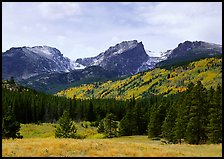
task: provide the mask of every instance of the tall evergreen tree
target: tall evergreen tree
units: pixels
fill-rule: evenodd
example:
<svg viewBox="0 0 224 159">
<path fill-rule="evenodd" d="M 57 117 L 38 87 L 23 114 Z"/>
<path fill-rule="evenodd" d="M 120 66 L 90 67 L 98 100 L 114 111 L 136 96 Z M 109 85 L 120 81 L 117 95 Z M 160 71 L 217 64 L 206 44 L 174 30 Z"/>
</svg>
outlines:
<svg viewBox="0 0 224 159">
<path fill-rule="evenodd" d="M 17 138 L 23 138 L 23 136 L 21 136 L 19 132 L 20 128 L 20 124 L 16 119 L 15 115 L 11 106 L 9 106 L 8 109 L 5 114 L 2 121 L 2 137 L 5 138 L 14 138 L 12 139 Z"/>
<path fill-rule="evenodd" d="M 75 120 L 76 114 L 76 97 L 74 94 L 73 99 L 70 99 L 69 109 L 70 117 L 74 120 Z"/>
<path fill-rule="evenodd" d="M 138 133 L 138 128 L 136 120 L 136 113 L 134 107 L 135 101 L 133 98 L 132 100 L 127 102 L 127 110 L 126 114 L 122 119 L 120 122 L 119 127 L 119 135 L 121 136 L 123 136 L 128 135 L 126 136 L 133 135 L 137 135 Z"/>
<path fill-rule="evenodd" d="M 142 135 L 146 133 L 147 131 L 147 118 L 145 116 L 147 115 L 144 108 L 142 104 L 142 101 L 138 100 L 139 101 L 136 101 L 135 107 L 134 111 L 135 111 L 136 120 L 137 128 L 137 133 L 138 135 Z"/>
<path fill-rule="evenodd" d="M 162 132 L 161 128 L 162 126 L 162 124 L 165 118 L 166 112 L 166 106 L 164 102 L 161 102 L 159 106 L 157 108 L 157 105 L 153 105 L 153 106 L 150 116 L 150 120 L 148 126 L 148 137 L 160 137 L 160 136 Z"/>
<path fill-rule="evenodd" d="M 174 136 L 175 136 L 174 132 L 174 128 L 176 116 L 176 108 L 175 110 L 174 105 L 172 105 L 169 110 L 164 121 L 163 120 L 162 131 L 162 136 L 168 140 L 168 141 L 173 142 L 174 142 Z"/>
<path fill-rule="evenodd" d="M 201 82 L 202 81 L 197 81 L 197 83 L 193 89 L 193 90 L 190 95 L 192 96 L 192 101 L 190 107 L 189 117 L 189 121 L 187 125 L 186 134 L 187 141 L 191 144 L 198 144 L 206 142 L 207 138 L 206 130 L 207 124 L 207 116 L 208 114 L 206 102 L 206 90 L 203 86 Z"/>
<path fill-rule="evenodd" d="M 136 135 L 138 131 L 137 126 L 135 125 L 137 125 L 136 121 L 135 116 L 134 117 L 130 110 L 128 110 L 126 114 L 122 119 L 120 122 L 119 127 L 119 135 L 121 136 L 125 136 Z"/>
<path fill-rule="evenodd" d="M 112 138 L 118 136 L 118 129 L 117 131 L 118 127 L 118 122 L 116 120 L 116 116 L 113 114 L 111 113 L 107 115 L 105 119 L 105 125 L 104 123 L 105 129 L 105 131 L 104 131 L 106 135 L 108 138 Z"/>
<path fill-rule="evenodd" d="M 222 141 L 222 89 L 220 85 L 218 85 L 216 91 L 213 89 L 210 90 L 210 103 L 209 114 L 208 119 L 209 117 L 208 132 L 208 139 L 210 143 L 221 143 Z"/>
<path fill-rule="evenodd" d="M 177 102 L 177 108 L 176 106 L 177 112 L 177 116 L 175 121 L 174 132 L 174 137 L 177 142 L 181 144 L 181 139 L 187 138 L 186 137 L 186 132 L 187 124 L 189 120 L 189 112 L 191 100 L 186 98 L 187 94 L 192 90 L 190 90 L 192 88 L 188 87 L 189 90 L 188 90 L 186 94 L 186 92 L 182 94 L 180 98 Z"/>
</svg>

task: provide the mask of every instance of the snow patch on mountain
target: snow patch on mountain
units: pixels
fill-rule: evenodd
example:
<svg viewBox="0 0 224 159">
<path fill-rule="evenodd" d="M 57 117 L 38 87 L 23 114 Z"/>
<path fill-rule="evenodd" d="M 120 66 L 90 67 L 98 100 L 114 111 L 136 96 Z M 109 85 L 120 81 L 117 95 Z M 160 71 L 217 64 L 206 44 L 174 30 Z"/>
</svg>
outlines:
<svg viewBox="0 0 224 159">
<path fill-rule="evenodd" d="M 38 75 L 38 73 L 34 73 L 32 74 L 22 74 L 24 75 L 20 78 L 23 79 L 27 79 L 34 76 Z"/>
<path fill-rule="evenodd" d="M 98 55 L 94 57 L 85 58 L 81 59 L 81 58 L 76 60 L 76 62 L 85 66 L 104 65 L 103 63 L 108 59 L 112 57 L 117 56 L 123 53 L 136 47 L 137 47 L 138 43 L 137 40 L 134 40 L 130 41 L 124 41 L 114 46 L 109 47 L 106 51 L 101 53 Z"/>
<path fill-rule="evenodd" d="M 87 66 L 83 66 L 83 65 L 71 60 L 70 61 L 70 66 L 72 70 L 81 69 L 87 68 L 85 67 Z"/>
<path fill-rule="evenodd" d="M 161 58 L 161 60 L 165 60 L 172 54 L 173 50 L 168 50 L 164 52 L 161 52 L 160 56 Z"/>
<path fill-rule="evenodd" d="M 136 73 L 137 73 L 151 69 L 153 69 L 158 62 L 162 61 L 162 58 L 160 57 L 149 57 L 147 61 L 142 63 L 142 64 L 138 69 Z"/>
<path fill-rule="evenodd" d="M 111 47 L 116 49 L 118 50 L 114 52 L 113 55 L 122 54 L 124 52 L 136 47 L 138 43 L 137 44 L 137 40 L 132 40 L 134 41 L 125 41 L 121 43 L 116 45 L 117 46 Z"/>
<path fill-rule="evenodd" d="M 105 58 L 103 54 L 101 54 L 94 59 L 93 60 L 92 65 L 100 65 L 100 64 L 104 59 Z"/>
<path fill-rule="evenodd" d="M 150 56 L 148 57 L 160 57 L 161 55 L 161 51 L 160 53 L 155 51 L 147 50 L 146 49 L 146 53 Z"/>
<path fill-rule="evenodd" d="M 55 54 L 56 54 L 55 50 L 53 50 L 53 48 L 46 46 L 35 46 L 33 47 L 27 47 L 23 48 L 24 51 L 28 50 L 29 51 L 37 54 L 41 56 L 45 57 L 49 59 L 52 59 Z"/>
</svg>

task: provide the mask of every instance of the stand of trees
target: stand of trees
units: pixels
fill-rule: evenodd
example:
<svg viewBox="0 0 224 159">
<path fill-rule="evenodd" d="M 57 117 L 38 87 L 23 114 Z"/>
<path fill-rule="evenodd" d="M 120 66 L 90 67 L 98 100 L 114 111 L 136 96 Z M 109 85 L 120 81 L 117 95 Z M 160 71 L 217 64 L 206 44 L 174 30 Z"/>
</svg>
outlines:
<svg viewBox="0 0 224 159">
<path fill-rule="evenodd" d="M 57 122 L 65 110 L 68 112 L 70 118 L 74 121 L 89 121 L 99 123 L 98 131 L 106 134 L 110 137 L 128 135 L 147 135 L 151 138 L 157 137 L 164 138 L 170 142 L 177 143 L 181 143 L 182 139 L 191 144 L 214 143 L 222 143 L 222 88 L 219 84 L 216 88 L 205 89 L 201 82 L 199 80 L 196 84 L 190 83 L 188 87 L 187 91 L 165 97 L 161 95 L 156 97 L 152 95 L 146 98 L 136 100 L 134 97 L 129 100 L 101 99 L 94 99 L 84 100 L 73 98 L 75 99 L 68 99 L 64 97 L 59 97 L 40 93 L 30 90 L 11 91 L 4 88 L 2 90 L 2 111 L 4 116 L 11 105 L 17 121 L 21 123 L 53 122 Z"/>
<path fill-rule="evenodd" d="M 20 138 L 20 139 L 24 137 L 19 133 L 20 127 L 20 123 L 17 121 L 16 120 L 14 113 L 11 106 L 10 105 L 7 109 L 7 110 L 3 117 L 2 122 L 2 138 L 7 138 L 5 139 L 14 138 L 12 139 L 16 138 Z"/>
</svg>

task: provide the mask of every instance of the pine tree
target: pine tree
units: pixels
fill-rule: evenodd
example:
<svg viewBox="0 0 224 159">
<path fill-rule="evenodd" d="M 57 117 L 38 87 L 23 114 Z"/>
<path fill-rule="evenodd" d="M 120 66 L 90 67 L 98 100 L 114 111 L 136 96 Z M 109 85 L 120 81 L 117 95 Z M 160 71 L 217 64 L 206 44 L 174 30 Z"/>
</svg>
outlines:
<svg viewBox="0 0 224 159">
<path fill-rule="evenodd" d="M 134 108 L 136 123 L 137 129 L 137 133 L 138 135 L 142 135 L 146 133 L 147 131 L 147 120 L 146 115 L 147 115 L 145 110 L 142 104 L 142 101 L 138 100 L 137 102 L 136 100 L 135 108 Z"/>
<path fill-rule="evenodd" d="M 197 83 L 190 94 L 192 101 L 190 106 L 189 117 L 189 121 L 187 125 L 186 134 L 187 141 L 191 144 L 198 144 L 206 142 L 207 138 L 206 132 L 207 122 L 208 124 L 207 119 L 208 113 L 206 103 L 206 89 L 205 89 L 200 81 L 197 81 Z"/>
<path fill-rule="evenodd" d="M 76 133 L 77 129 L 74 123 L 69 116 L 69 112 L 65 110 L 62 116 L 59 120 L 58 123 L 59 123 L 59 127 L 57 127 L 55 133 L 55 137 L 60 138 L 77 138 Z"/>
<path fill-rule="evenodd" d="M 116 116 L 113 114 L 111 113 L 107 115 L 105 119 L 105 123 L 104 125 L 105 131 L 104 131 L 107 137 L 110 138 L 117 137 L 118 135 L 118 129 L 117 131 L 118 127 L 118 122 L 116 120 Z"/>
<path fill-rule="evenodd" d="M 189 114 L 191 103 L 193 99 L 191 95 L 191 93 L 194 88 L 194 85 L 191 81 L 188 85 L 187 90 L 185 93 L 181 94 L 179 99 L 178 100 L 176 106 L 177 104 L 177 117 L 175 121 L 174 132 L 174 137 L 177 142 L 181 144 L 181 139 L 185 139 L 186 137 L 186 133 L 187 125 L 189 121 Z"/>
<path fill-rule="evenodd" d="M 138 133 L 138 128 L 136 120 L 136 116 L 134 108 L 132 104 L 134 103 L 131 102 L 130 104 L 128 101 L 129 106 L 125 116 L 124 116 L 120 122 L 119 127 L 119 135 L 122 136 L 128 135 L 126 136 L 133 135 L 137 135 Z"/>
<path fill-rule="evenodd" d="M 222 143 L 222 89 L 220 85 L 218 85 L 216 91 L 213 89 L 210 90 L 211 93 L 209 94 L 211 95 L 209 100 L 210 102 L 209 114 L 208 119 L 209 117 L 208 132 L 208 139 L 210 143 L 216 143 L 214 144 Z"/>
<path fill-rule="evenodd" d="M 4 138 L 8 138 L 6 139 L 11 138 L 23 138 L 23 136 L 21 136 L 19 132 L 20 128 L 20 124 L 17 120 L 16 122 L 16 118 L 11 106 L 9 106 L 8 109 L 5 114 L 2 121 L 2 137 Z"/>
<path fill-rule="evenodd" d="M 168 140 L 169 142 L 173 142 L 174 140 L 174 135 L 175 135 L 173 130 L 174 130 L 175 121 L 176 117 L 176 110 L 173 105 L 172 105 L 169 110 L 165 119 L 163 122 L 162 129 L 162 136 Z"/>
<path fill-rule="evenodd" d="M 125 116 L 124 116 L 120 122 L 119 127 L 119 135 L 122 136 L 128 136 L 133 135 L 137 133 L 137 127 L 134 127 L 134 125 L 136 125 L 135 119 L 134 118 L 130 111 L 128 111 Z"/>
<path fill-rule="evenodd" d="M 161 102 L 158 108 L 157 105 L 154 105 L 151 111 L 149 124 L 148 125 L 148 136 L 149 138 L 156 137 L 160 137 L 160 136 L 162 132 L 161 128 L 162 126 L 162 124 L 165 118 L 166 112 L 165 103 Z"/>
<path fill-rule="evenodd" d="M 70 104 L 69 109 L 70 117 L 74 120 L 76 116 L 76 97 L 74 94 L 73 99 L 70 99 Z"/>
</svg>

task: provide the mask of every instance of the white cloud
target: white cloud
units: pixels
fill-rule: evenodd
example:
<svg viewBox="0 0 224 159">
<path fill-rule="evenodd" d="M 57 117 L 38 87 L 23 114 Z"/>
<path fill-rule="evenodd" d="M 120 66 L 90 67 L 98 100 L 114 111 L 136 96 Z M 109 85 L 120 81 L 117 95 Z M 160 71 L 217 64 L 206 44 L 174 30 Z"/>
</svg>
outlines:
<svg viewBox="0 0 224 159">
<path fill-rule="evenodd" d="M 199 23 L 201 18 L 206 18 L 210 16 L 216 16 L 221 14 L 221 3 L 217 3 L 205 2 L 201 3 L 197 2 L 161 2 L 153 6 L 150 4 L 143 6 L 136 7 L 136 13 L 138 13 L 140 19 L 147 22 L 152 25 L 164 25 L 177 27 L 185 25 L 189 25 L 196 22 L 194 21 L 196 20 L 200 20 L 198 21 Z"/>
<path fill-rule="evenodd" d="M 11 2 L 4 2 L 2 10 L 2 34 L 3 51 L 15 46 L 47 45 L 58 48 L 64 55 L 72 59 L 94 56 L 104 51 L 117 43 L 127 40 L 135 40 L 142 41 L 146 49 L 159 52 L 174 48 L 181 42 L 188 40 L 202 40 L 222 44 L 222 9 L 221 2 L 205 2 L 201 3 L 197 2 L 183 2 L 177 3 L 167 2 L 130 2 L 126 3 L 114 2 L 107 3 L 97 2 L 87 2 L 83 3 L 71 2 L 34 2 L 36 3 L 28 2 L 19 3 Z"/>
<path fill-rule="evenodd" d="M 147 23 L 146 27 L 142 28 L 151 40 L 154 45 L 150 45 L 155 49 L 167 47 L 167 49 L 172 46 L 177 47 L 178 43 L 182 42 L 186 40 L 201 40 L 209 42 L 221 43 L 222 23 L 222 9 L 221 2 L 202 2 L 204 3 L 194 2 L 162 2 L 151 5 L 151 3 L 145 4 L 144 6 L 139 3 L 135 9 L 136 14 L 138 19 L 139 19 L 143 22 Z M 159 48 L 159 44 L 161 44 Z"/>
<path fill-rule="evenodd" d="M 82 13 L 81 9 L 79 5 L 79 3 L 69 2 L 43 2 L 39 5 L 39 9 L 43 17 L 44 18 L 53 20 L 67 18 L 71 18 L 69 17 L 80 15 Z"/>
</svg>

